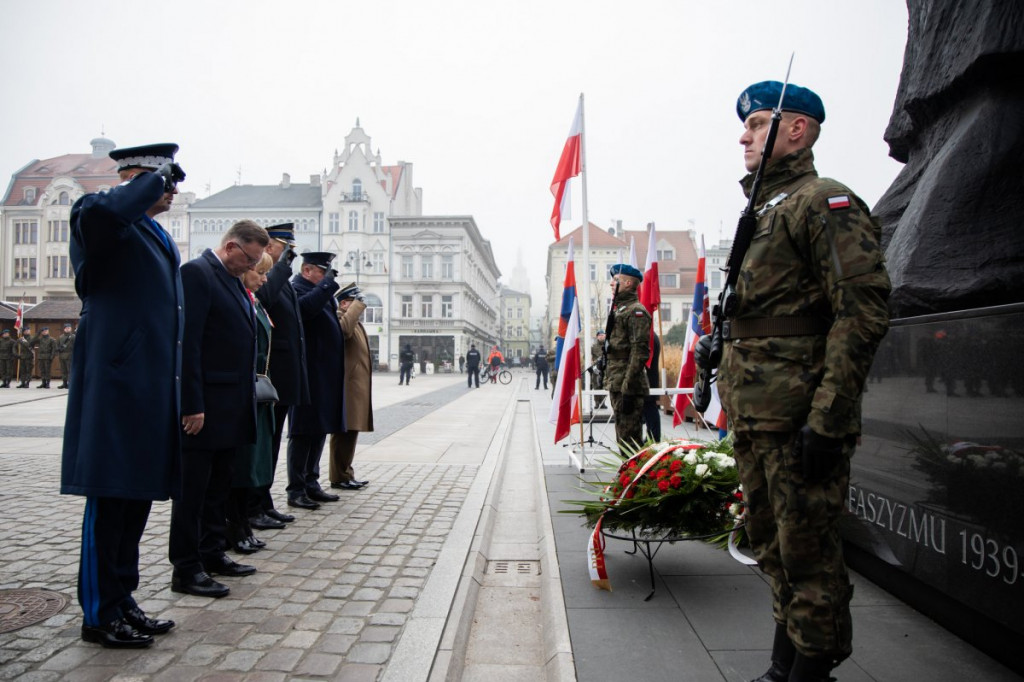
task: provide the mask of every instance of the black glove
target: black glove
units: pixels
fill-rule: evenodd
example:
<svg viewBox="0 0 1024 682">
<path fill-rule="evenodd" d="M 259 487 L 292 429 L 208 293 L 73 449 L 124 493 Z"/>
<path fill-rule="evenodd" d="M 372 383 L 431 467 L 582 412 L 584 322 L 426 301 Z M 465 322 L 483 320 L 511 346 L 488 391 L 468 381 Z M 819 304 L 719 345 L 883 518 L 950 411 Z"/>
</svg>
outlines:
<svg viewBox="0 0 1024 682">
<path fill-rule="evenodd" d="M 801 464 L 805 479 L 809 482 L 817 482 L 822 480 L 835 470 L 843 454 L 842 439 L 832 438 L 820 435 L 811 429 L 809 425 L 804 425 L 798 433 L 794 446 L 794 456 Z"/>
<path fill-rule="evenodd" d="M 294 260 L 298 256 L 293 246 L 287 245 L 282 255 L 290 267 Z"/>
<path fill-rule="evenodd" d="M 164 179 L 164 189 L 165 193 L 173 192 L 177 184 L 185 179 L 185 174 L 181 167 L 176 163 L 165 163 L 154 171 Z"/>
<path fill-rule="evenodd" d="M 330 268 L 325 271 L 324 278 L 325 280 L 334 281 L 338 274 L 337 270 L 333 268 Z"/>
</svg>

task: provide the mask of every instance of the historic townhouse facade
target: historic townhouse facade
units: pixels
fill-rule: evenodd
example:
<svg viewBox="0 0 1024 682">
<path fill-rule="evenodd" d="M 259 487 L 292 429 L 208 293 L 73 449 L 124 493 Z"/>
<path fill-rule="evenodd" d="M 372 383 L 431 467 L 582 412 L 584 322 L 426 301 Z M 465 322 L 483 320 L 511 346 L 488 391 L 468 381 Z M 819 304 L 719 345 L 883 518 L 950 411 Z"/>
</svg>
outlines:
<svg viewBox="0 0 1024 682">
<path fill-rule="evenodd" d="M 116 163 L 107 156 L 116 144 L 103 136 L 91 140 L 91 154 L 70 154 L 31 162 L 14 174 L 0 205 L 0 299 L 35 303 L 52 299 L 75 299 L 74 275 L 69 256 L 71 206 L 84 194 L 109 189 L 119 182 Z M 157 219 L 170 232 L 183 257 L 187 250 L 187 204 L 195 198 L 193 193 L 184 192 L 176 197 L 171 210 Z"/>
<path fill-rule="evenodd" d="M 533 355 L 536 347 L 531 341 L 530 317 L 531 297 L 529 293 L 519 291 L 506 287 L 501 287 L 501 327 L 499 335 L 501 350 L 507 362 L 513 365 L 522 364 Z"/>
</svg>

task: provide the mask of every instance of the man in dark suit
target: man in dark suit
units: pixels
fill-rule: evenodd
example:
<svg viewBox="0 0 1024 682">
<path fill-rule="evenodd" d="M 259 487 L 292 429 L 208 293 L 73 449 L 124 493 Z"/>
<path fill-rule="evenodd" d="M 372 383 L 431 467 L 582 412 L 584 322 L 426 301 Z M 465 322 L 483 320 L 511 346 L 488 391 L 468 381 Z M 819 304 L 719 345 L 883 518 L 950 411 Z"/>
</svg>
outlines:
<svg viewBox="0 0 1024 682">
<path fill-rule="evenodd" d="M 275 427 L 272 449 L 272 471 L 276 471 L 285 419 L 291 406 L 308 405 L 310 401 L 307 374 L 304 331 L 297 296 L 290 282 L 292 275 L 292 262 L 296 256 L 293 223 L 286 223 L 266 228 L 271 241 L 266 251 L 276 263 L 267 274 L 267 281 L 255 293 L 274 325 L 271 341 L 269 375 L 278 393 L 279 401 L 275 406 Z M 278 529 L 295 520 L 293 515 L 283 513 L 275 509 L 269 485 L 255 491 L 249 504 L 250 525 L 260 529 Z"/>
<path fill-rule="evenodd" d="M 266 231 L 250 220 L 236 222 L 223 237 L 219 246 L 182 265 L 181 276 L 185 297 L 185 324 L 182 355 L 182 424 L 185 435 L 182 446 L 182 495 L 172 506 L 168 557 L 173 565 L 172 591 L 215 598 L 227 595 L 230 589 L 209 575 L 244 576 L 257 572 L 255 567 L 238 564 L 226 556 L 227 541 L 225 503 L 231 487 L 231 464 L 236 448 L 256 441 L 255 366 L 255 320 L 252 302 L 241 281 L 241 275 L 258 264 L 269 241 Z"/>
<path fill-rule="evenodd" d="M 327 252 L 302 253 L 301 273 L 293 278 L 292 283 L 298 299 L 306 341 L 310 404 L 291 408 L 289 419 L 288 468 L 288 505 L 304 509 L 317 509 L 320 502 L 338 501 L 339 497 L 324 491 L 319 483 L 319 463 L 328 433 L 345 432 L 344 399 L 344 341 L 333 295 L 340 287 L 335 281 L 337 272 L 330 266 L 335 254 Z"/>
<path fill-rule="evenodd" d="M 110 647 L 144 647 L 174 626 L 173 621 L 148 618 L 131 596 L 139 583 L 139 542 L 144 531 L 153 500 L 165 500 L 180 493 L 179 404 L 183 302 L 178 250 L 171 238 L 153 218 L 169 209 L 184 173 L 173 161 L 178 145 L 164 144 L 112 150 L 109 156 L 117 162 L 121 184 L 109 191 L 84 195 L 72 206 L 70 256 L 75 272 L 75 289 L 83 303 L 66 412 L 61 473 L 61 493 L 86 496 L 77 594 L 84 613 L 81 638 Z"/>
</svg>

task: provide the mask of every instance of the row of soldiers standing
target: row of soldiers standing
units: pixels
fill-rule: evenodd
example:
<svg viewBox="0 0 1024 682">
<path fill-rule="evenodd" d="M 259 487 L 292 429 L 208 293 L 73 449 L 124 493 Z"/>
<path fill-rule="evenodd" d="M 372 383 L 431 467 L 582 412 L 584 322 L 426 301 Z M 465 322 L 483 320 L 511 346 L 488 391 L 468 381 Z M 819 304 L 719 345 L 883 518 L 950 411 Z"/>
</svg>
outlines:
<svg viewBox="0 0 1024 682">
<path fill-rule="evenodd" d="M 56 388 L 67 389 L 75 336 L 70 324 L 65 324 L 62 335 L 58 338 L 51 337 L 48 327 L 43 327 L 34 338 L 28 328 L 23 329 L 20 336 L 15 338 L 10 330 L 4 329 L 0 335 L 0 388 L 9 388 L 14 381 L 17 388 L 28 388 L 32 375 L 33 361 L 38 360 L 38 372 L 41 382 L 37 387 L 49 389 L 54 359 L 59 360 L 62 383 Z"/>
</svg>

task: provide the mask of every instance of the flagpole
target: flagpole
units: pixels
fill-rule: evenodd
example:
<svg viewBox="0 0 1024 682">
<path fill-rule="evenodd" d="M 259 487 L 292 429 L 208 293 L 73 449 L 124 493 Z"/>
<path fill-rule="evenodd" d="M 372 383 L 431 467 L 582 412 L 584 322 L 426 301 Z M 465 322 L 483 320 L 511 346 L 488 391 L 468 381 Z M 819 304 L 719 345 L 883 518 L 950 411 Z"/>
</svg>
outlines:
<svg viewBox="0 0 1024 682">
<path fill-rule="evenodd" d="M 580 146 L 581 162 L 582 222 L 583 220 L 582 241 L 583 254 L 582 265 L 585 284 L 582 288 L 577 285 L 577 297 L 579 298 L 582 289 L 583 327 L 584 332 L 583 341 L 584 362 L 581 374 L 588 374 L 587 385 L 591 384 L 587 370 L 591 365 L 590 342 L 592 338 L 591 329 L 590 281 L 589 258 L 590 253 L 589 242 L 589 224 L 587 194 L 587 172 L 586 133 L 584 103 L 584 94 L 580 92 L 581 132 Z"/>
</svg>

